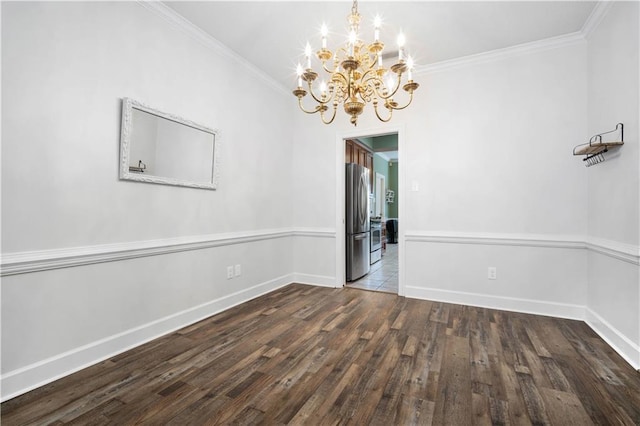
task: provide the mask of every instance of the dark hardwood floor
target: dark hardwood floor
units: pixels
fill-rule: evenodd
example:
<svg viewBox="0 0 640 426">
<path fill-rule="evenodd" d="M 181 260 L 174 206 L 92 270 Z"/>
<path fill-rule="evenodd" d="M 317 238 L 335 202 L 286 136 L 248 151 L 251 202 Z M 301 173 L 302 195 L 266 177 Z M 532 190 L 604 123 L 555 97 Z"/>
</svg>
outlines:
<svg viewBox="0 0 640 426">
<path fill-rule="evenodd" d="M 350 289 L 332 289 L 292 284 L 6 402 L 1 405 L 1 425 L 49 424 L 114 425 L 145 424 L 159 425 L 248 424 L 461 425 L 481 424 L 626 425 L 640 424 L 640 374 L 627 364 L 583 322 L 403 298 L 395 295 Z"/>
</svg>

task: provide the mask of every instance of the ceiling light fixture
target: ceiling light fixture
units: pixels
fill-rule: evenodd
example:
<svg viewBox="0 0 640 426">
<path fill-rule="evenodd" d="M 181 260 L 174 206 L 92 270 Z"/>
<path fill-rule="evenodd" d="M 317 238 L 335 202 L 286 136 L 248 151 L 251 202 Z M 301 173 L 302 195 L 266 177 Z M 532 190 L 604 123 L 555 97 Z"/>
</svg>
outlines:
<svg viewBox="0 0 640 426">
<path fill-rule="evenodd" d="M 312 49 L 308 42 L 305 49 L 306 68 L 299 64 L 297 68 L 298 84 L 293 93 L 297 98 L 300 109 L 309 114 L 319 113 L 323 123 L 328 124 L 333 122 L 339 104 L 343 103 L 345 112 L 351 116 L 350 121 L 353 125 L 357 125 L 357 120 L 367 103 L 372 102 L 375 113 L 379 120 L 387 122 L 391 119 L 393 111 L 403 109 L 410 105 L 413 99 L 413 93 L 420 85 L 412 80 L 413 59 L 409 56 L 405 56 L 405 38 L 403 34 L 398 35 L 398 60 L 388 69 L 384 68 L 382 53 L 385 44 L 380 41 L 380 32 L 381 20 L 378 16 L 374 21 L 374 40 L 369 46 L 359 39 L 360 16 L 357 9 L 357 0 L 354 0 L 348 20 L 350 29 L 347 43 L 334 53 L 327 49 L 327 27 L 323 24 L 321 30 L 321 49 L 315 53 L 321 64 L 322 70 L 328 74 L 328 81 L 323 79 L 314 93 L 314 83 L 318 78 L 318 73 L 312 69 Z M 401 87 L 409 94 L 409 99 L 405 106 L 400 106 L 393 98 L 401 86 L 402 78 L 406 72 L 408 81 Z M 308 110 L 303 107 L 303 98 L 309 93 L 316 104 L 313 109 Z M 378 109 L 380 102 L 387 110 L 389 114 L 382 117 Z M 334 108 L 330 118 L 324 116 L 329 109 L 329 104 Z M 305 81 L 307 88 L 302 88 Z"/>
</svg>

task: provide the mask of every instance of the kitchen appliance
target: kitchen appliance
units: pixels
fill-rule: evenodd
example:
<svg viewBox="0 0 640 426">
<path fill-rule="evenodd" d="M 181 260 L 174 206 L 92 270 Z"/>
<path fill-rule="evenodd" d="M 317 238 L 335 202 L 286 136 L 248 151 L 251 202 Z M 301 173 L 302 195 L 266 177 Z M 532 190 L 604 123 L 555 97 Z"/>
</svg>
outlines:
<svg viewBox="0 0 640 426">
<path fill-rule="evenodd" d="M 369 169 L 354 163 L 347 163 L 346 168 L 346 214 L 345 218 L 346 232 L 346 281 L 354 281 L 368 273 L 370 265 L 370 250 L 369 187 Z"/>
<path fill-rule="evenodd" d="M 372 220 L 370 226 L 370 242 L 371 250 L 370 257 L 370 262 L 372 265 L 378 261 L 382 259 L 382 223 L 379 221 Z"/>
</svg>

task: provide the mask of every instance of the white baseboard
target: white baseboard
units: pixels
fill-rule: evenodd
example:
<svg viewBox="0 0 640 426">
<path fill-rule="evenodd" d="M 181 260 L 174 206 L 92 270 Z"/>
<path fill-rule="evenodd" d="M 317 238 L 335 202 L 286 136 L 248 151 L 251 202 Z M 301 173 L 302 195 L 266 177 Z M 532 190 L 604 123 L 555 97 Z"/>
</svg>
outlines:
<svg viewBox="0 0 640 426">
<path fill-rule="evenodd" d="M 608 344 L 636 370 L 640 370 L 640 347 L 623 334 L 595 312 L 590 309 L 586 309 L 585 322 Z"/>
<path fill-rule="evenodd" d="M 450 303 L 502 310 L 572 319 L 583 320 L 585 307 L 578 305 L 553 302 L 480 294 L 411 286 L 405 286 L 405 293 L 406 297 Z"/>
<path fill-rule="evenodd" d="M 106 338 L 4 374 L 0 378 L 0 388 L 2 392 L 0 398 L 2 402 L 107 359 L 164 335 L 194 323 L 237 305 L 294 282 L 292 274 L 288 274 L 191 308 Z"/>
<path fill-rule="evenodd" d="M 293 273 L 293 282 L 302 284 L 306 284 L 325 287 L 336 288 L 336 278 L 332 276 L 325 276 L 297 273 Z"/>
</svg>

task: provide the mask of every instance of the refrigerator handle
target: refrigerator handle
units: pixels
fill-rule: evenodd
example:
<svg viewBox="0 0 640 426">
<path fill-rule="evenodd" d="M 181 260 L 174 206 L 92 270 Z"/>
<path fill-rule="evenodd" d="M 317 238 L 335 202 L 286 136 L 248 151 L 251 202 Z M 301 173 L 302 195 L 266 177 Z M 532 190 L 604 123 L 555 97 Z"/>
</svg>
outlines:
<svg viewBox="0 0 640 426">
<path fill-rule="evenodd" d="M 359 240 L 366 239 L 367 235 L 367 233 L 361 233 L 363 234 L 359 234 L 354 237 L 355 240 Z"/>
</svg>

